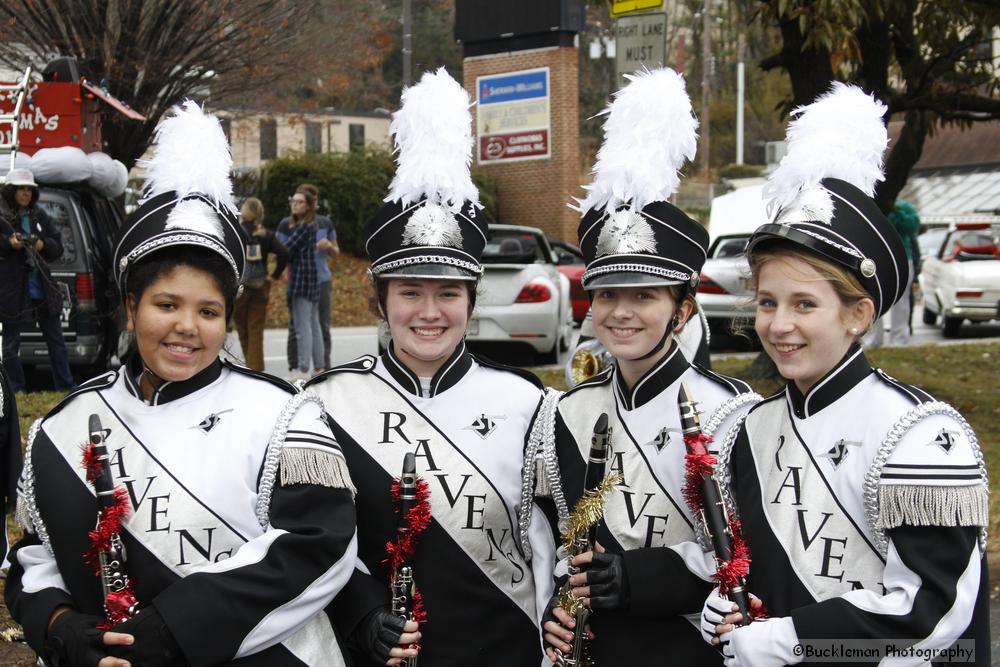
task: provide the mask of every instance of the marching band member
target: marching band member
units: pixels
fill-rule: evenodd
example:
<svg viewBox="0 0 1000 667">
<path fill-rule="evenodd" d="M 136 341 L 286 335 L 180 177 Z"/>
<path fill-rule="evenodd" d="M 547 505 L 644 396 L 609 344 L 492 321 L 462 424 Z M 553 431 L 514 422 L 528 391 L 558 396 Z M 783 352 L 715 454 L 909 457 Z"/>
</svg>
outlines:
<svg viewBox="0 0 1000 667">
<path fill-rule="evenodd" d="M 7 378 L 5 370 L 0 362 L 0 502 L 3 506 L 5 516 L 14 509 L 17 481 L 22 468 L 22 458 L 20 432 L 15 394 Z M 8 546 L 6 529 L 0 535 L 0 551 L 4 555 L 0 561 L 0 568 L 6 569 L 9 565 L 6 558 Z"/>
<path fill-rule="evenodd" d="M 219 359 L 245 262 L 240 225 L 232 203 L 229 150 L 219 122 L 188 101 L 159 125 L 155 153 L 147 165 L 147 196 L 118 235 L 113 266 L 135 352 L 121 369 L 98 376 L 72 393 L 30 430 L 17 514 L 27 534 L 12 553 L 5 600 L 31 646 L 50 664 L 112 667 L 174 665 L 345 665 L 335 634 L 322 611 L 354 571 L 356 527 L 352 485 L 340 447 L 332 440 L 318 397 L 298 394 L 287 383 Z M 110 583 L 84 554 L 102 550 L 97 536 L 107 524 L 96 524 L 98 504 L 88 482 L 92 470 L 82 454 L 91 415 L 99 417 L 112 473 L 119 487 L 113 511 L 124 518 L 117 533 L 126 551 L 125 568 L 139 610 L 118 625 L 102 587 Z"/>
<path fill-rule="evenodd" d="M 348 586 L 356 608 L 333 614 L 346 633 L 366 614 L 383 614 L 387 637 L 398 636 L 404 624 L 387 613 L 390 603 L 386 546 L 398 526 L 389 489 L 407 452 L 416 454 L 417 474 L 429 485 L 430 523 L 420 536 L 411 561 L 417 588 L 422 595 L 427 620 L 420 627 L 420 663 L 440 667 L 471 664 L 500 667 L 544 663 L 538 622 L 551 592 L 555 542 L 551 524 L 530 495 L 535 447 L 527 441 L 545 393 L 532 374 L 494 364 L 470 354 L 463 341 L 482 271 L 480 257 L 487 240 L 487 223 L 478 212 L 478 193 L 469 175 L 472 137 L 468 95 L 442 68 L 403 92 L 402 107 L 393 117 L 392 128 L 400 160 L 386 203 L 365 228 L 375 295 L 373 306 L 388 325 L 391 342 L 381 357 L 365 356 L 320 375 L 305 385 L 324 399 L 337 443 L 343 448 L 358 488 L 359 567 L 370 573 Z"/>
<path fill-rule="evenodd" d="M 584 570 L 569 577 L 573 592 L 592 609 L 590 653 L 597 664 L 651 664 L 667 655 L 679 664 L 720 663 L 720 655 L 699 642 L 697 625 L 684 616 L 696 616 L 710 588 L 715 563 L 696 540 L 698 525 L 684 501 L 685 452 L 677 406 L 680 383 L 686 384 L 708 422 L 721 434 L 755 397 L 745 383 L 715 374 L 687 361 L 674 340 L 696 309 L 694 294 L 709 242 L 705 228 L 667 201 L 679 186 L 678 169 L 696 153 L 696 123 L 681 75 L 667 68 L 630 75 L 630 83 L 617 93 L 606 114 L 605 137 L 595 169 L 596 177 L 580 207 L 585 213 L 579 227 L 580 245 L 587 263 L 582 282 L 591 295 L 595 334 L 617 361 L 612 367 L 565 394 L 558 403 L 554 435 L 563 490 L 571 507 L 580 496 L 595 418 L 603 412 L 610 416 L 612 452 L 607 466 L 625 478 L 606 499 L 604 519 L 596 537 L 601 548 L 573 557 L 571 564 Z M 570 650 L 570 615 L 556 606 L 543 628 L 550 660 Z"/>
<path fill-rule="evenodd" d="M 719 473 L 731 480 L 731 490 L 753 557 L 747 588 L 761 598 L 771 618 L 734 629 L 730 603 L 713 594 L 704 607 L 706 638 L 723 644 L 727 665 L 797 665 L 813 651 L 836 650 L 849 641 L 879 653 L 869 664 L 926 664 L 961 638 L 975 646 L 974 664 L 989 665 L 988 592 L 984 533 L 988 516 L 986 471 L 974 431 L 955 409 L 869 365 L 859 342 L 868 328 L 907 292 L 908 260 L 899 236 L 872 199 L 888 137 L 882 118 L 887 108 L 857 88 L 835 83 L 831 91 L 797 112 L 788 130 L 789 150 L 767 187 L 773 222 L 758 228 L 747 245 L 757 300 L 756 329 L 765 350 L 787 382 L 785 389 L 751 409 L 732 447 L 720 452 Z"/>
</svg>

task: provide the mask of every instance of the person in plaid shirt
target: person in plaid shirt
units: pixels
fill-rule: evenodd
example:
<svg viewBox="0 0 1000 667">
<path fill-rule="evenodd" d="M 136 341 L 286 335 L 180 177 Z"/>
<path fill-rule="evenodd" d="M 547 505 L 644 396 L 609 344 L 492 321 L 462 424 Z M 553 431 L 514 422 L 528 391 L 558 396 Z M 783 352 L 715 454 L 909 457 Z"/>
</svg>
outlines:
<svg viewBox="0 0 1000 667">
<path fill-rule="evenodd" d="M 298 356 L 298 367 L 303 376 L 308 376 L 311 366 L 318 372 L 325 370 L 324 349 L 319 317 L 319 285 L 315 258 L 317 241 L 315 216 L 308 214 L 315 210 L 315 201 L 309 201 L 310 193 L 297 191 L 290 200 L 292 215 L 279 225 L 277 235 L 289 251 L 288 301 L 294 325 Z"/>
</svg>

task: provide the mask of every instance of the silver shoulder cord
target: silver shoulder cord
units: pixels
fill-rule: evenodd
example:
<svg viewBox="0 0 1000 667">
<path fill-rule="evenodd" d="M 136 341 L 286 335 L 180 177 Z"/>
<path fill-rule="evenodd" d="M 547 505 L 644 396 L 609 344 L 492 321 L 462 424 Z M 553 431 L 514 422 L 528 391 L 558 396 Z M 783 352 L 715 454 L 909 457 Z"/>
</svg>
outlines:
<svg viewBox="0 0 1000 667">
<path fill-rule="evenodd" d="M 563 492 L 555 450 L 555 418 L 559 400 L 563 392 L 550 388 L 546 388 L 525 448 L 522 470 L 521 496 L 518 511 L 518 536 L 526 560 L 531 561 L 532 553 L 528 537 L 528 531 L 531 521 L 533 499 L 536 494 L 536 485 L 546 484 L 549 493 L 556 506 L 560 532 L 564 529 L 569 515 L 567 503 Z"/>
</svg>

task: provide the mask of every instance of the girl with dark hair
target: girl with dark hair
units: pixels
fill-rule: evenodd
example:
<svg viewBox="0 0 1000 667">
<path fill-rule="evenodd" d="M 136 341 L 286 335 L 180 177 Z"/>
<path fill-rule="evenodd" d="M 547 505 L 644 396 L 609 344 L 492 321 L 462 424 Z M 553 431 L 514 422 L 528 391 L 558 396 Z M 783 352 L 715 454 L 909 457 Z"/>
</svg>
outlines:
<svg viewBox="0 0 1000 667">
<path fill-rule="evenodd" d="M 988 490 L 983 457 L 972 429 L 955 409 L 869 365 L 859 342 L 874 320 L 908 295 L 909 261 L 900 236 L 872 198 L 887 140 L 883 116 L 887 108 L 859 89 L 839 84 L 811 105 L 797 110 L 789 129 L 789 151 L 767 186 L 774 220 L 754 232 L 747 247 L 757 301 L 756 329 L 764 349 L 788 383 L 783 391 L 754 406 L 734 437 L 720 452 L 717 473 L 729 486 L 753 559 L 746 587 L 765 604 L 769 618 L 737 627 L 742 618 L 731 603 L 712 593 L 704 606 L 702 624 L 706 640 L 722 647 L 729 666 L 778 667 L 824 656 L 866 656 L 865 664 L 921 665 L 940 662 L 990 665 L 990 646 L 985 531 L 988 521 Z"/>
<path fill-rule="evenodd" d="M 704 423 L 721 436 L 757 396 L 745 384 L 688 362 L 675 340 L 697 309 L 694 294 L 708 246 L 707 230 L 667 201 L 679 185 L 678 169 L 695 154 L 697 124 L 680 74 L 666 68 L 635 74 L 610 104 L 594 181 L 581 205 L 580 246 L 588 266 L 581 280 L 591 296 L 594 332 L 616 361 L 611 367 L 561 396 L 553 433 L 564 495 L 570 508 L 582 497 L 595 420 L 604 412 L 609 416 L 610 445 L 607 468 L 622 479 L 607 497 L 594 548 L 560 563 L 557 573 L 568 590 L 591 610 L 589 652 L 596 664 L 655 664 L 667 658 L 684 665 L 719 664 L 722 656 L 700 641 L 698 628 L 686 617 L 697 614 L 710 588 L 716 565 L 696 539 L 702 529 L 697 511 L 685 505 L 685 444 L 682 438 L 678 398 L 682 385 L 696 402 Z M 549 658 L 556 663 L 571 650 L 575 619 L 553 598 L 543 628 Z M 654 177 L 649 177 L 645 166 L 671 156 Z"/>
<path fill-rule="evenodd" d="M 6 591 L 8 609 L 23 626 L 28 643 L 51 665 L 122 667 L 129 665 L 345 665 L 337 637 L 323 611 L 353 572 L 356 551 L 354 489 L 341 452 L 323 418 L 322 402 L 310 394 L 296 394 L 289 384 L 220 359 L 245 262 L 244 237 L 230 199 L 228 147 L 218 122 L 189 102 L 160 124 L 145 199 L 120 232 L 113 263 L 134 348 L 123 367 L 87 382 L 31 428 L 17 514 L 26 534 L 12 553 Z M 101 459 L 80 450 L 97 419 L 102 429 L 97 435 L 107 449 L 107 471 L 101 472 Z M 100 514 L 91 481 L 111 475 L 118 486 Z M 121 552 L 123 577 L 113 579 L 95 562 L 118 562 Z M 163 155 L 198 154 L 195 163 L 170 164 Z"/>
</svg>

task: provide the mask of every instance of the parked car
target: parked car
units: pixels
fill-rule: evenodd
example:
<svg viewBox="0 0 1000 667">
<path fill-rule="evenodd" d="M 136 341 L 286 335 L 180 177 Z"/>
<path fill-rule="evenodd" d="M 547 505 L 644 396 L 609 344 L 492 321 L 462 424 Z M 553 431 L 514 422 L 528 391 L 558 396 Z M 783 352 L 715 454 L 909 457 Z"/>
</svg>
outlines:
<svg viewBox="0 0 1000 667">
<path fill-rule="evenodd" d="M 60 258 L 50 263 L 51 274 L 58 283 L 63 295 L 61 322 L 70 364 L 80 381 L 107 370 L 118 350 L 119 330 L 115 320 L 118 299 L 112 273 L 113 241 L 125 215 L 116 201 L 99 195 L 84 186 L 68 186 L 58 187 L 41 185 L 38 202 L 59 229 L 64 250 Z M 36 323 L 22 332 L 20 355 L 24 367 L 48 366 L 48 349 Z"/>
<path fill-rule="evenodd" d="M 559 271 L 569 279 L 570 285 L 570 297 L 572 304 L 572 315 L 575 323 L 581 324 L 586 316 L 590 306 L 590 301 L 582 284 L 582 276 L 585 270 L 585 263 L 582 253 L 578 247 L 563 241 L 548 239 L 550 245 L 556 257 Z"/>
<path fill-rule="evenodd" d="M 973 223 L 953 226 L 936 254 L 925 258 L 919 278 L 923 299 L 922 319 L 925 324 L 934 325 L 940 317 L 944 337 L 956 337 L 964 321 L 980 322 L 1000 319 L 1000 225 Z"/>
<path fill-rule="evenodd" d="M 948 227 L 931 227 L 920 233 L 917 240 L 920 251 L 921 260 L 933 255 L 936 255 L 940 249 L 943 242 L 949 231 Z"/>
<path fill-rule="evenodd" d="M 753 296 L 748 286 L 750 271 L 744 250 L 750 234 L 731 234 L 716 237 L 708 249 L 708 257 L 702 270 L 696 298 L 702 311 L 707 319 L 712 333 L 724 333 L 730 331 L 734 320 L 740 320 L 752 325 L 756 312 Z"/>
<path fill-rule="evenodd" d="M 547 363 L 556 363 L 559 351 L 567 350 L 572 332 L 572 322 L 569 281 L 559 270 L 555 255 L 541 230 L 530 227 L 502 225 L 490 225 L 490 239 L 483 252 L 484 273 L 475 311 L 469 323 L 467 340 L 473 348 L 486 343 L 530 348 Z"/>
</svg>

